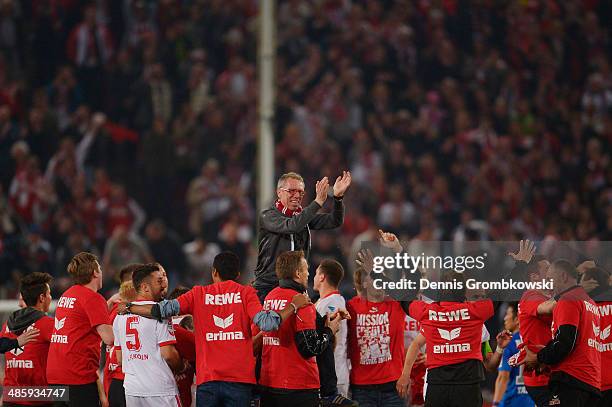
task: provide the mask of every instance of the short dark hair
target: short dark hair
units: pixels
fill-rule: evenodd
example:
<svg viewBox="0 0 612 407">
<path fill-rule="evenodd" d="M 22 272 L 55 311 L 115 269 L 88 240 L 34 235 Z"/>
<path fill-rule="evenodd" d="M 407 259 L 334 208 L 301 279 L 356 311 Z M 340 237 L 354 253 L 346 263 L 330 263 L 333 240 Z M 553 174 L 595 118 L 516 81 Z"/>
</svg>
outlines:
<svg viewBox="0 0 612 407">
<path fill-rule="evenodd" d="M 561 259 L 554 261 L 552 265 L 555 269 L 558 269 L 577 281 L 578 281 L 579 277 L 579 273 L 578 272 L 573 264 L 567 260 Z"/>
<path fill-rule="evenodd" d="M 175 299 L 184 294 L 190 291 L 190 289 L 186 287 L 182 286 L 178 286 L 173 289 L 173 290 L 168 296 L 168 300 Z"/>
<path fill-rule="evenodd" d="M 518 316 L 518 302 L 509 302 L 508 305 L 508 307 L 512 309 L 513 318 L 517 318 Z"/>
<path fill-rule="evenodd" d="M 276 260 L 275 269 L 276 274 L 279 279 L 287 279 L 292 280 L 296 275 L 296 271 L 301 267 L 301 261 L 304 257 L 304 251 L 288 251 L 280 254 Z"/>
<path fill-rule="evenodd" d="M 46 294 L 48 288 L 48 284 L 52 281 L 52 277 L 47 273 L 33 272 L 21 278 L 20 287 L 20 293 L 26 305 L 31 307 L 35 306 L 41 294 Z"/>
<path fill-rule="evenodd" d="M 143 264 L 138 263 L 134 263 L 126 266 L 121 269 L 119 273 L 119 282 L 121 283 L 125 281 L 129 281 L 131 280 L 131 276 L 138 267 L 142 265 Z M 130 275 L 130 278 L 126 278 L 127 275 Z"/>
<path fill-rule="evenodd" d="M 223 281 L 233 280 L 237 279 L 240 273 L 240 260 L 238 256 L 234 253 L 229 251 L 225 251 L 216 255 L 213 261 L 212 269 L 216 270 Z"/>
<path fill-rule="evenodd" d="M 338 287 L 340 282 L 343 278 L 344 274 L 344 270 L 341 264 L 337 261 L 333 259 L 325 259 L 320 263 L 319 267 L 326 278 L 333 287 Z"/>
<path fill-rule="evenodd" d="M 605 270 L 599 267 L 596 267 L 587 269 L 584 273 L 583 280 L 588 280 L 595 279 L 599 285 L 597 289 L 605 289 L 607 290 L 610 286 L 609 282 L 610 274 Z"/>
<path fill-rule="evenodd" d="M 454 283 L 462 283 L 460 284 L 453 285 L 452 288 L 444 288 L 439 291 L 439 295 L 440 301 L 459 302 L 464 302 L 466 299 L 466 292 L 467 290 L 465 282 L 465 277 L 463 273 L 459 273 L 455 271 L 451 271 L 442 275 L 440 279 L 441 282 Z"/>
<path fill-rule="evenodd" d="M 179 324 L 182 327 L 190 331 L 194 331 L 194 321 L 192 316 L 190 315 L 185 315 L 181 320 Z"/>
<path fill-rule="evenodd" d="M 157 266 L 149 265 L 139 265 L 134 271 L 132 275 L 132 279 L 133 285 L 136 291 L 136 292 L 140 292 L 140 287 L 143 282 L 153 273 L 160 270 Z"/>
</svg>

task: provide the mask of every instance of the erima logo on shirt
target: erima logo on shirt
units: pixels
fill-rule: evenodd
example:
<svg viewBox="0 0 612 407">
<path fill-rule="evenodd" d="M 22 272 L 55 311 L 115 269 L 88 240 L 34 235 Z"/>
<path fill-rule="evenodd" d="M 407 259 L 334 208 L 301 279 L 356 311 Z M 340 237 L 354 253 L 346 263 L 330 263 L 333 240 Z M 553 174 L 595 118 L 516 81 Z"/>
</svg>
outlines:
<svg viewBox="0 0 612 407">
<path fill-rule="evenodd" d="M 244 334 L 240 331 L 226 332 L 221 331 L 217 332 L 206 332 L 206 341 L 216 341 L 239 340 L 244 339 Z M 213 319 L 214 325 L 222 329 L 228 328 L 233 324 L 234 314 L 232 313 L 227 318 L 223 318 L 213 315 Z"/>
<path fill-rule="evenodd" d="M 26 360 L 10 359 L 6 361 L 6 367 L 9 368 L 34 369 L 33 362 L 30 360 Z"/>
<path fill-rule="evenodd" d="M 599 337 L 602 341 L 606 339 L 610 336 L 612 325 L 610 325 L 603 330 L 600 330 L 600 327 L 596 326 L 595 323 L 592 323 L 593 329 L 595 336 L 595 337 Z"/>
<path fill-rule="evenodd" d="M 60 343 L 67 344 L 68 342 L 68 336 L 66 335 L 52 334 L 50 343 Z M 56 331 L 57 331 L 61 330 L 64 326 L 65 325 L 66 317 L 59 319 L 55 318 L 54 325 Z"/>
<path fill-rule="evenodd" d="M 469 343 L 465 343 L 453 344 L 446 343 L 441 345 L 433 345 L 433 353 L 440 354 L 447 353 L 468 352 L 472 349 Z M 439 333 L 442 339 L 449 341 L 451 341 L 459 337 L 461 332 L 461 328 L 459 327 L 451 330 L 447 330 L 438 328 Z"/>
<path fill-rule="evenodd" d="M 60 330 L 64 327 L 65 323 L 66 317 L 63 318 L 58 320 L 59 319 L 55 318 L 54 327 L 55 325 L 55 330 Z"/>
<path fill-rule="evenodd" d="M 234 314 L 233 313 L 224 319 L 219 317 L 215 315 L 213 315 L 213 320 L 215 325 L 223 329 L 227 328 L 233 324 L 233 318 Z"/>
<path fill-rule="evenodd" d="M 25 345 L 22 346 L 11 350 L 10 353 L 11 353 L 16 356 L 18 356 L 24 352 Z"/>
<path fill-rule="evenodd" d="M 446 330 L 439 328 L 438 328 L 441 338 L 450 341 L 458 337 L 459 337 L 461 331 L 461 327 L 450 330 Z"/>
<path fill-rule="evenodd" d="M 376 307 L 370 307 L 372 308 L 368 311 L 371 313 L 375 313 L 378 312 L 378 308 Z"/>
</svg>

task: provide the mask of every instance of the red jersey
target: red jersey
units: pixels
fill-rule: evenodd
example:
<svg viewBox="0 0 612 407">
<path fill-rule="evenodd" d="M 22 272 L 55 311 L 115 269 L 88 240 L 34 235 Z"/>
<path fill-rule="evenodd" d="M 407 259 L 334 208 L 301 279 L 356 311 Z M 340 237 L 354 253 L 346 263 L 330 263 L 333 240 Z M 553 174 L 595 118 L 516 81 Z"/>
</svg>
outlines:
<svg viewBox="0 0 612 407">
<path fill-rule="evenodd" d="M 356 296 L 347 302 L 347 310 L 352 318 L 348 320 L 348 353 L 351 363 L 350 384 L 362 385 L 381 384 L 395 381 L 401 376 L 404 358 L 404 339 L 405 313 L 398 302 L 387 298 L 381 302 L 372 302 L 360 296 Z"/>
<path fill-rule="evenodd" d="M 53 329 L 53 318 L 47 316 L 43 316 L 27 328 L 27 330 L 35 328 L 40 330 L 39 336 L 33 341 L 23 346 L 22 349 L 17 348 L 5 353 L 5 371 L 4 386 L 47 386 L 46 374 L 47 358 L 49 346 Z M 1 336 L 12 339 L 16 339 L 17 335 L 9 331 L 5 323 Z M 19 402 L 25 405 L 34 405 L 41 404 L 40 402 Z"/>
<path fill-rule="evenodd" d="M 578 333 L 573 351 L 557 365 L 550 366 L 553 374 L 560 371 L 601 390 L 601 354 L 599 350 L 601 332 L 599 310 L 597 306 L 581 286 L 576 287 L 562 295 L 555 307 L 553 313 L 553 323 L 552 328 L 553 336 L 561 325 L 572 325 L 577 327 Z"/>
<path fill-rule="evenodd" d="M 103 382 L 105 393 L 108 395 L 109 390 L 112 379 L 123 380 L 125 376 L 117 360 L 115 351 L 117 347 L 113 346 L 106 345 L 105 347 L 106 353 L 105 364 L 103 372 Z M 114 303 L 111 309 L 110 314 L 110 323 L 112 324 L 114 320 L 117 315 L 117 303 Z"/>
<path fill-rule="evenodd" d="M 182 406 L 191 406 L 192 398 L 191 388 L 194 382 L 196 354 L 195 345 L 195 339 L 193 333 L 179 325 L 173 323 L 174 332 L 176 338 L 176 342 L 175 346 L 181 357 L 184 360 L 186 368 L 181 374 L 175 374 L 175 378 L 177 383 Z"/>
<path fill-rule="evenodd" d="M 528 290 L 523 295 L 518 305 L 518 315 L 519 319 L 520 333 L 524 343 L 532 351 L 536 353 L 551 340 L 551 336 L 550 332 L 552 321 L 552 315 L 538 315 L 537 310 L 538 306 L 549 299 L 548 297 L 536 290 Z M 548 373 L 537 374 L 535 370 L 527 371 L 526 369 L 523 374 L 525 385 L 534 387 L 547 386 L 550 378 Z"/>
<path fill-rule="evenodd" d="M 58 301 L 55 315 L 54 328 L 49 349 L 47 369 L 47 379 L 50 384 L 64 384 L 71 385 L 86 384 L 96 382 L 100 359 L 101 339 L 96 330 L 97 325 L 110 324 L 110 320 L 106 301 L 103 296 L 86 287 L 79 285 L 73 285 L 62 295 Z"/>
<path fill-rule="evenodd" d="M 601 353 L 601 366 L 612 366 L 612 337 L 611 333 L 612 325 L 612 301 L 597 302 L 600 315 L 600 331 L 599 336 L 601 345 L 600 349 Z M 604 391 L 612 390 L 612 369 L 607 368 L 605 369 L 601 369 L 602 377 L 601 390 Z"/>
<path fill-rule="evenodd" d="M 318 369 L 315 356 L 306 359 L 299 353 L 295 341 L 296 332 L 316 329 L 316 309 L 314 305 L 309 305 L 298 310 L 297 315 L 293 314 L 282 323 L 278 331 L 264 332 L 263 339 L 261 372 L 259 384 L 267 387 L 283 389 L 318 389 L 320 385 Z M 264 307 L 268 310 L 280 311 L 289 305 L 297 291 L 287 288 L 276 287 L 267 296 L 264 302 Z"/>
<path fill-rule="evenodd" d="M 427 345 L 426 352 L 428 369 L 461 363 L 473 359 L 482 361 L 482 353 L 481 348 L 483 323 L 494 314 L 493 304 L 491 300 L 470 302 L 442 302 L 426 303 L 422 301 L 415 301 L 411 303 L 409 311 L 411 317 L 420 322 L 422 332 L 426 339 Z"/>
<path fill-rule="evenodd" d="M 205 286 L 196 286 L 186 293 L 177 298 L 180 305 L 180 314 L 191 314 L 194 320 L 196 343 L 196 380 L 198 385 L 210 381 L 224 381 L 248 383 L 255 384 L 255 359 L 253 355 L 252 341 L 251 322 L 254 317 L 262 308 L 255 291 L 252 287 L 242 285 L 234 281 L 224 281 Z"/>
</svg>

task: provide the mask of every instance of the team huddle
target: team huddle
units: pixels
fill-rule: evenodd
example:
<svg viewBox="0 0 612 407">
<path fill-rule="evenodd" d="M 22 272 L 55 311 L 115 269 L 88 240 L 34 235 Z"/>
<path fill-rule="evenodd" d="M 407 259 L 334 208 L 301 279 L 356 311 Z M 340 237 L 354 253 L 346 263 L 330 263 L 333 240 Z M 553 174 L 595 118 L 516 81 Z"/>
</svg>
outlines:
<svg viewBox="0 0 612 407">
<path fill-rule="evenodd" d="M 156 263 L 126 265 L 119 273 L 120 291 L 107 301 L 100 293 L 104 274 L 94 254 L 78 253 L 66 267 L 75 284 L 59 297 L 54 318 L 47 316 L 51 300 L 48 273 L 31 273 L 21 280 L 22 308 L 11 315 L 2 330 L 6 352 L 5 386 L 67 386 L 71 400 L 53 405 L 82 406 L 191 406 L 192 384 L 196 383 L 196 406 L 310 406 L 327 405 L 467 407 L 483 405 L 481 387 L 486 370 L 499 371 L 493 405 L 514 406 L 612 406 L 612 374 L 602 367 L 610 360 L 608 342 L 612 323 L 609 275 L 591 262 L 576 265 L 535 255 L 534 243 L 521 241 L 512 275 L 523 282 L 547 278 L 554 280 L 554 292 L 532 290 L 524 292 L 519 303 L 493 303 L 484 292 L 462 289 L 441 289 L 434 300 L 418 290 L 400 301 L 374 284 L 371 251 L 360 250 L 353 279 L 356 295 L 347 302 L 338 290 L 346 272 L 335 259 L 326 259 L 317 264 L 312 287 L 320 299 L 313 304 L 308 295 L 310 230 L 335 228 L 342 224 L 344 211 L 342 198 L 350 183 L 350 173 L 344 173 L 333 186 L 334 206 L 332 213 L 319 213 L 329 193 L 327 177 L 316 183 L 316 199 L 302 210 L 304 183 L 300 176 L 290 172 L 279 179 L 277 203 L 262 214 L 256 281 L 253 285 L 239 284 L 241 258 L 230 252 L 219 253 L 212 263 L 212 284 L 168 291 L 168 281 L 163 265 Z M 484 323 L 501 307 L 506 307 L 503 330 L 496 337 L 496 351 L 491 350 L 490 334 Z M 380 245 L 398 253 L 405 251 L 394 234 L 380 231 Z M 451 272 L 444 278 L 463 279 L 462 273 Z"/>
</svg>

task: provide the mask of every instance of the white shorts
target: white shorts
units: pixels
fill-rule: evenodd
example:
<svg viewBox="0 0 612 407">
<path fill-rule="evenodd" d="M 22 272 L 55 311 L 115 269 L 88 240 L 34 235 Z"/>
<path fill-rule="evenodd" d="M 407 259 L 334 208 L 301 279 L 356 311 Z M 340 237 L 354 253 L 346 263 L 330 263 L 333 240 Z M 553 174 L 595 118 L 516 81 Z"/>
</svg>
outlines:
<svg viewBox="0 0 612 407">
<path fill-rule="evenodd" d="M 181 407 L 180 397 L 178 395 L 172 396 L 134 396 L 126 395 L 126 406 L 129 407 Z"/>
</svg>

